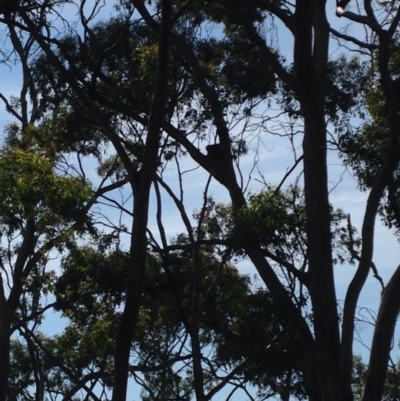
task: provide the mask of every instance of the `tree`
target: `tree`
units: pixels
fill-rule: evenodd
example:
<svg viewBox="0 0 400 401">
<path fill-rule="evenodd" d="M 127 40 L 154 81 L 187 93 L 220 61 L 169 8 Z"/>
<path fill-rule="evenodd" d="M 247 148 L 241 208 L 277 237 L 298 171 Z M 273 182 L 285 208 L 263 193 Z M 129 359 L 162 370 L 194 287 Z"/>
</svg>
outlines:
<svg viewBox="0 0 400 401">
<path fill-rule="evenodd" d="M 202 209 L 197 227 L 193 228 L 184 210 L 182 183 L 179 197 L 164 182 L 165 167 L 175 162 L 180 173 L 182 157 L 186 155 L 229 192 L 232 217 L 212 240 L 227 251 L 245 255 L 255 267 L 273 299 L 280 305 L 283 330 L 293 333 L 304 353 L 302 370 L 309 400 L 351 400 L 353 396 L 352 382 L 354 325 L 358 299 L 373 264 L 374 223 L 386 194 L 396 194 L 395 179 L 399 161 L 399 101 L 396 91 L 396 76 L 393 69 L 397 55 L 397 39 L 400 11 L 393 3 L 365 0 L 360 6 L 360 14 L 351 11 L 352 1 L 338 2 L 337 16 L 366 29 L 372 39 L 367 42 L 331 28 L 327 18 L 334 18 L 325 1 L 296 0 L 295 4 L 274 0 L 194 2 L 164 1 L 148 6 L 142 1 L 120 2 L 121 19 L 105 37 L 111 46 L 106 46 L 90 18 L 81 18 L 84 34 L 74 33 L 61 39 L 44 30 L 50 23 L 46 18 L 47 3 L 25 2 L 4 10 L 2 21 L 8 27 L 30 33 L 44 54 L 42 59 L 50 66 L 29 91 L 43 95 L 54 94 L 69 106 L 81 104 L 101 128 L 104 138 L 113 145 L 134 197 L 126 302 L 116 343 L 113 401 L 125 401 L 131 345 L 137 328 L 146 270 L 148 210 L 152 181 L 159 200 L 161 188 L 175 202 L 185 224 L 194 261 L 199 257 L 199 247 L 204 245 L 202 223 L 206 218 L 207 207 Z M 341 128 L 358 99 L 353 95 L 359 82 L 352 78 L 354 63 L 329 59 L 331 34 L 359 52 L 370 76 L 357 72 L 369 83 L 379 83 L 379 95 L 385 111 L 378 121 L 370 110 L 362 109 L 381 127 L 381 146 L 368 187 L 369 192 L 361 235 L 361 250 L 358 254 L 351 224 L 343 227 L 344 237 L 339 236 L 353 261 L 357 261 L 357 270 L 347 291 L 341 320 L 338 310 L 333 272 L 335 260 L 333 250 L 337 245 L 334 229 L 335 215 L 329 201 L 327 161 L 328 123 L 336 124 L 338 145 Z M 302 161 L 304 182 L 303 216 L 296 220 L 297 202 L 288 203 L 281 190 L 289 173 L 276 188 L 266 185 L 267 191 L 253 201 L 269 206 L 260 211 L 247 199 L 239 168 L 241 157 L 246 151 L 246 137 L 253 128 L 265 127 L 265 119 L 255 124 L 257 111 L 268 106 L 269 97 L 301 128 L 303 154 L 295 159 L 292 170 Z M 392 335 L 400 305 L 397 288 L 400 272 L 398 268 L 384 290 L 362 397 L 364 401 L 382 399 Z M 203 359 L 200 351 L 197 309 L 188 328 L 193 346 L 193 369 L 196 399 L 205 400 Z M 265 33 L 276 18 L 292 37 L 293 59 L 291 64 L 267 42 Z M 168 254 L 168 240 L 162 223 L 161 202 L 158 201 L 157 221 L 161 239 L 160 253 Z M 143 43 L 137 43 L 130 26 L 142 28 L 148 35 Z M 256 219 L 258 211 L 265 226 L 244 225 L 242 216 Z M 218 146 L 217 158 L 201 150 L 212 142 Z M 299 263 L 290 246 L 293 237 L 304 258 Z M 209 25 L 218 27 L 218 35 L 201 35 Z M 194 282 L 199 286 L 202 278 L 194 262 Z M 271 219 L 268 214 L 277 204 L 281 214 Z M 200 305 L 201 290 L 194 290 L 194 305 Z M 284 273 L 283 280 L 274 268 L 275 263 Z M 242 128 L 238 135 L 227 122 Z M 308 319 L 306 305 L 312 309 L 312 319 Z M 395 213 L 394 204 L 388 203 L 389 213 Z M 141 80 L 132 71 L 137 64 Z M 125 60 L 124 64 L 115 65 L 114 60 Z M 167 273 L 169 265 L 165 255 L 164 263 Z M 303 224 L 303 232 L 293 224 Z M 368 55 L 377 57 L 374 65 Z"/>
<path fill-rule="evenodd" d="M 121 185 L 117 182 L 107 188 L 102 182 L 96 189 L 80 170 L 74 170 L 64 158 L 74 142 L 70 140 L 66 145 L 62 140 L 63 127 L 55 120 L 43 119 L 39 106 L 39 98 L 32 85 L 32 75 L 28 64 L 33 51 L 33 41 L 31 36 L 18 35 L 11 25 L 9 30 L 10 40 L 19 59 L 23 74 L 22 88 L 19 96 L 8 98 L 1 92 L 0 96 L 8 111 L 17 121 L 5 126 L 4 137 L 0 152 L 0 181 L 1 203 L 0 207 L 1 249 L 0 319 L 1 325 L 0 335 L 1 339 L 0 354 L 3 362 L 0 369 L 0 400 L 18 395 L 19 383 L 24 390 L 22 394 L 27 394 L 29 386 L 35 385 L 37 390 L 36 399 L 41 398 L 44 392 L 40 358 L 27 334 L 39 324 L 45 312 L 53 307 L 52 303 L 43 305 L 43 297 L 51 292 L 57 274 L 48 266 L 54 252 L 62 252 L 82 236 L 97 235 L 93 222 L 93 214 L 89 212 L 98 197 Z M 33 377 L 25 374 L 27 356 L 32 359 Z M 61 141 L 48 142 L 49 131 Z M 26 346 L 14 338 L 19 335 L 27 339 Z M 79 158 L 83 155 L 77 150 L 75 154 Z M 86 147 L 86 154 L 93 153 Z"/>
<path fill-rule="evenodd" d="M 85 232 L 90 224 L 90 219 L 83 215 L 87 203 L 90 202 L 91 190 L 90 186 L 74 177 L 63 177 L 56 174 L 51 159 L 30 149 L 24 151 L 19 146 L 3 146 L 0 164 L 1 198 L 1 230 L 3 239 L 1 267 L 5 276 L 2 282 L 2 338 L 2 347 L 0 351 L 4 362 L 0 374 L 3 394 L 7 394 L 8 368 L 10 340 L 12 333 L 32 321 L 39 319 L 43 309 L 40 302 L 41 293 L 53 280 L 52 273 L 46 269 L 48 254 L 52 249 L 64 247 L 71 239 L 75 232 Z"/>
</svg>

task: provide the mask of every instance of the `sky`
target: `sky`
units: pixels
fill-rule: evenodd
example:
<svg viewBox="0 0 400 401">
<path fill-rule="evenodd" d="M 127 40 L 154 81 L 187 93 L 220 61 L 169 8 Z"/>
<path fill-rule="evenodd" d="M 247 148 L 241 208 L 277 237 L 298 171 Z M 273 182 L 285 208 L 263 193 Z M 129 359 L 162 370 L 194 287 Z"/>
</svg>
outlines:
<svg viewBox="0 0 400 401">
<path fill-rule="evenodd" d="M 359 191 L 356 180 L 334 153 L 330 152 L 328 156 L 330 192 L 330 199 L 334 207 L 342 209 L 351 215 L 352 222 L 360 234 L 367 194 Z M 266 136 L 259 150 L 259 161 L 258 168 L 269 183 L 278 184 L 287 170 L 294 163 L 289 142 L 284 138 Z M 374 261 L 385 283 L 388 281 L 394 270 L 400 263 L 400 245 L 393 232 L 387 228 L 378 219 L 376 227 Z M 203 202 L 203 192 L 208 176 L 198 169 L 184 175 L 185 199 L 185 207 L 189 215 L 196 209 L 200 209 Z M 381 290 L 379 282 L 370 275 L 360 297 L 360 317 L 366 317 L 370 321 L 378 309 Z M 0 65 L 0 92 L 7 97 L 20 92 L 21 74 L 18 67 Z M 171 201 L 164 204 L 164 221 L 168 237 L 172 238 L 181 232 L 183 228 L 179 213 Z M 341 265 L 335 268 L 335 277 L 339 304 L 343 301 L 347 287 L 355 272 L 355 266 Z M 366 362 L 368 354 L 367 349 L 371 342 L 373 328 L 369 322 L 360 322 L 357 326 L 359 340 L 355 344 L 355 353 L 361 354 Z M 255 192 L 261 188 L 257 171 L 250 172 L 253 165 L 253 159 L 243 159 L 242 169 L 246 177 L 250 177 L 250 189 Z M 291 55 L 291 39 L 282 26 L 278 26 L 279 31 L 278 44 L 281 51 L 290 61 Z M 66 322 L 50 316 L 44 322 L 43 328 L 48 335 L 58 333 Z M 229 202 L 228 192 L 213 181 L 208 192 L 219 202 Z M 335 5 L 332 0 L 328 5 L 331 24 L 337 29 L 344 29 L 347 22 L 334 16 Z M 0 103 L 0 128 L 12 120 Z M 176 187 L 176 172 L 171 168 L 165 172 L 166 180 Z M 155 218 L 155 203 L 153 195 L 150 212 L 150 227 L 156 231 Z M 252 275 L 256 273 L 250 263 L 240 263 L 241 273 Z M 110 4 L 101 11 L 98 18 L 110 16 Z M 332 57 L 336 57 L 344 49 L 339 49 L 332 43 Z M 117 217 L 117 211 L 107 208 L 107 214 L 110 218 Z M 73 18 L 75 13 L 71 10 L 66 10 L 63 16 Z M 400 329 L 395 333 L 394 344 L 400 341 Z M 301 165 L 292 174 L 293 179 L 301 173 Z M 350 33 L 363 37 L 363 32 L 350 29 Z M 396 359 L 400 354 L 396 345 L 393 354 Z M 184 166 L 189 170 L 197 166 L 188 164 Z M 296 146 L 299 150 L 301 145 L 299 136 Z M 250 147 L 259 145 L 255 142 L 249 143 Z M 125 197 L 129 196 L 128 191 L 122 191 Z M 89 167 L 92 161 L 86 162 Z"/>
</svg>

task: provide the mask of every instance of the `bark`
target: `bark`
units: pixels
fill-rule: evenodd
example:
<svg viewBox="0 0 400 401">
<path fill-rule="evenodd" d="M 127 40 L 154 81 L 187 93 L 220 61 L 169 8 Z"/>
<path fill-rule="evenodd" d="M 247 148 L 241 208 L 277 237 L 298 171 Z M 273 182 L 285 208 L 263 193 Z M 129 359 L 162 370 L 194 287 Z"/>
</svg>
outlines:
<svg viewBox="0 0 400 401">
<path fill-rule="evenodd" d="M 296 24 L 294 58 L 294 70 L 297 81 L 297 92 L 304 117 L 305 129 L 303 142 L 305 207 L 307 223 L 307 234 L 309 265 L 309 290 L 312 304 L 319 384 L 321 400 L 328 401 L 341 400 L 341 391 L 339 387 L 339 360 L 340 352 L 337 305 L 334 282 L 330 226 L 331 218 L 328 191 L 326 128 L 324 104 L 325 100 L 326 71 L 328 55 L 329 26 L 326 19 L 324 1 L 297 0 L 295 18 Z"/>
<path fill-rule="evenodd" d="M 0 357 L 2 362 L 0 365 L 0 401 L 6 401 L 8 397 L 9 393 L 9 373 L 10 351 L 10 331 L 9 327 L 5 326 L 0 329 Z M 0 325 L 4 323 L 0 321 Z"/>
<path fill-rule="evenodd" d="M 138 318 L 143 289 L 147 250 L 147 239 L 146 232 L 147 228 L 150 188 L 156 171 L 161 129 L 164 112 L 164 105 L 166 98 L 167 84 L 169 44 L 168 42 L 170 29 L 171 5 L 169 0 L 162 0 L 162 18 L 159 36 L 158 66 L 152 105 L 152 109 L 150 113 L 143 165 L 141 172 L 141 182 L 134 200 L 134 217 L 132 231 L 130 252 L 131 256 L 131 267 L 128 280 L 127 296 L 119 330 L 117 337 L 115 355 L 113 401 L 126 401 L 127 385 L 129 370 L 129 361 L 131 346 Z"/>
<path fill-rule="evenodd" d="M 196 397 L 196 401 L 207 401 L 204 393 L 204 374 L 202 364 L 202 358 L 201 349 L 198 330 L 200 329 L 197 324 L 192 326 L 192 331 L 190 332 L 191 346 L 193 358 L 194 387 Z"/>
<path fill-rule="evenodd" d="M 375 329 L 373 339 L 366 381 L 362 397 L 362 401 L 380 401 L 382 397 L 391 347 L 393 336 L 398 314 L 400 310 L 400 268 L 399 266 L 383 292 Z"/>
<path fill-rule="evenodd" d="M 325 135 L 326 129 L 324 122 L 315 120 L 321 120 L 321 116 L 313 115 L 306 122 L 305 136 L 303 145 L 304 153 L 304 169 L 306 209 L 310 283 L 309 288 L 313 311 L 314 327 L 320 385 L 322 391 L 321 398 L 327 401 L 340 399 L 338 394 L 339 358 L 339 339 L 337 306 L 334 283 L 332 259 L 331 252 L 330 213 L 328 198 L 327 183 Z"/>
<path fill-rule="evenodd" d="M 9 393 L 9 389 L 10 351 L 10 344 L 11 326 L 8 309 L 5 300 L 3 296 L 0 305 L 0 369 L 0 401 L 6 401 L 8 397 Z"/>
</svg>

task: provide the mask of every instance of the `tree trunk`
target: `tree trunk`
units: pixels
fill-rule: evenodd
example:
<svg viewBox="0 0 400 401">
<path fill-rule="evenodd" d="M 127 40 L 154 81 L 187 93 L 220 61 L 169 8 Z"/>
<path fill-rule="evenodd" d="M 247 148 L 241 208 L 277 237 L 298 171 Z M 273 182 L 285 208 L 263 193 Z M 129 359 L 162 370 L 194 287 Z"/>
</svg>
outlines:
<svg viewBox="0 0 400 401">
<path fill-rule="evenodd" d="M 331 220 L 327 184 L 326 155 L 326 129 L 323 114 L 316 111 L 314 115 L 310 115 L 306 122 L 305 136 L 303 145 L 304 153 L 304 170 L 308 249 L 310 281 L 309 288 L 312 304 L 316 350 L 317 354 L 317 367 L 320 378 L 321 397 L 323 401 L 333 400 L 339 400 L 338 388 L 339 378 L 339 337 L 337 307 L 332 264 L 330 223 Z"/>
<path fill-rule="evenodd" d="M 0 316 L 0 375 L 0 401 L 7 401 L 9 394 L 9 387 L 10 353 L 10 323 L 7 314 L 4 310 L 1 310 L 2 316 Z"/>
<path fill-rule="evenodd" d="M 131 267 L 128 280 L 127 296 L 116 343 L 115 355 L 113 401 L 126 401 L 129 367 L 129 358 L 135 329 L 137 324 L 143 289 L 146 264 L 147 248 L 147 238 L 146 234 L 151 183 L 152 183 L 157 167 L 157 161 L 167 88 L 168 74 L 169 42 L 171 11 L 171 5 L 170 0 L 162 0 L 162 17 L 159 35 L 158 64 L 156 79 L 148 127 L 148 134 L 145 147 L 145 152 L 143 164 L 140 174 L 140 185 L 136 193 L 134 201 L 134 215 L 130 250 L 131 258 Z"/>
<path fill-rule="evenodd" d="M 380 401 L 382 398 L 393 336 L 398 314 L 400 310 L 400 268 L 399 266 L 383 292 L 375 328 L 372 345 L 368 369 L 366 381 L 362 397 L 362 401 Z"/>
<path fill-rule="evenodd" d="M 325 12 L 325 1 L 297 0 L 295 16 L 296 25 L 295 32 L 294 69 L 296 84 L 295 90 L 299 98 L 304 119 L 305 128 L 303 144 L 305 204 L 309 266 L 309 290 L 312 304 L 318 375 L 321 401 L 336 401 L 341 399 L 341 392 L 339 388 L 339 372 L 340 350 L 337 304 L 334 281 L 330 230 L 331 218 L 328 191 L 327 156 L 327 140 L 325 116 L 325 92 L 329 42 L 329 28 Z"/>
</svg>

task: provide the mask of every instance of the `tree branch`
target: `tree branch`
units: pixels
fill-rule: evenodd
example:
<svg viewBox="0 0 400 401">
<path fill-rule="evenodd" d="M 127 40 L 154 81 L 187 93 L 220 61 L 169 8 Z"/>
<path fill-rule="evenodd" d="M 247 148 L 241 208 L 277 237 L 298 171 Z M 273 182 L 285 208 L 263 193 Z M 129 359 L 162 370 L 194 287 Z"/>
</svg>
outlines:
<svg viewBox="0 0 400 401">
<path fill-rule="evenodd" d="M 350 11 L 346 11 L 346 10 L 340 7 L 338 7 L 336 11 L 336 15 L 340 18 L 343 17 L 355 22 L 367 25 L 371 28 L 371 25 L 369 17 L 357 14 Z"/>
<path fill-rule="evenodd" d="M 349 41 L 357 45 L 357 46 L 371 50 L 376 50 L 380 47 L 377 45 L 371 44 L 363 42 L 362 41 L 351 36 L 346 34 L 344 34 L 332 28 L 330 28 L 330 32 L 337 37 L 344 40 Z"/>
</svg>

